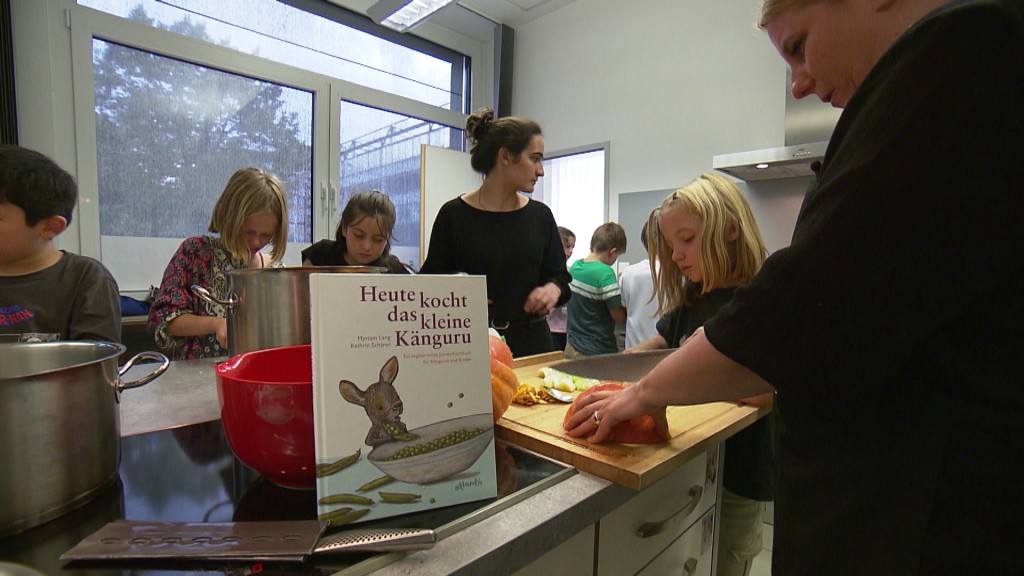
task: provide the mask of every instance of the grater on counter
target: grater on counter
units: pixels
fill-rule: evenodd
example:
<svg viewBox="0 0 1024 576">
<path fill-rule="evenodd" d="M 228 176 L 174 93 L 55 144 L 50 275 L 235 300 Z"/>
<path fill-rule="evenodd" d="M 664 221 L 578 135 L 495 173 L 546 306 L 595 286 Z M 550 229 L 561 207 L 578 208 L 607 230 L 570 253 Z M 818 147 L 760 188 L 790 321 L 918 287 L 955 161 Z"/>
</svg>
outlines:
<svg viewBox="0 0 1024 576">
<path fill-rule="evenodd" d="M 241 522 L 225 523 L 183 523 L 116 520 L 107 524 L 61 556 L 62 561 L 87 560 L 165 559 L 186 560 L 267 560 L 300 562 L 312 554 L 320 554 L 371 551 L 400 551 L 431 548 L 437 540 L 434 530 L 409 528 L 362 528 L 322 536 L 328 523 L 319 521 Z"/>
</svg>

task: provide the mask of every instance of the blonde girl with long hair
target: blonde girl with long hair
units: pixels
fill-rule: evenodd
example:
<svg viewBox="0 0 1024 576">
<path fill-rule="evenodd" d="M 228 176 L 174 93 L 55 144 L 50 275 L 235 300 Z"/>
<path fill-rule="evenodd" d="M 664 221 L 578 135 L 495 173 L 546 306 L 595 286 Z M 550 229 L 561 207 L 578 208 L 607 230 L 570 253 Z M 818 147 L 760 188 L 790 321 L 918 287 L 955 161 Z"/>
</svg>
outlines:
<svg viewBox="0 0 1024 576">
<path fill-rule="evenodd" d="M 205 301 L 192 292 L 191 285 L 207 287 L 214 294 L 227 294 L 227 271 L 280 266 L 287 246 L 288 230 L 287 200 L 283 185 L 275 175 L 257 168 L 250 167 L 238 170 L 230 178 L 213 209 L 208 231 L 217 235 L 196 235 L 184 240 L 167 265 L 160 287 L 149 311 L 148 328 L 154 335 L 156 344 L 174 360 L 182 360 L 224 356 L 227 352 L 227 333 L 226 314 L 222 307 Z M 269 255 L 262 251 L 269 244 L 271 248 Z"/>
<path fill-rule="evenodd" d="M 648 245 L 652 247 L 651 266 L 662 317 L 656 325 L 659 334 L 626 351 L 676 348 L 730 300 L 735 289 L 753 278 L 767 257 L 767 252 L 751 207 L 741 191 L 727 178 L 709 172 L 667 197 L 648 222 Z M 774 455 L 770 418 L 763 418 L 726 441 L 723 480 L 718 574 L 722 576 L 747 576 L 755 556 L 761 551 L 761 502 L 774 500 Z M 749 401 L 764 402 L 769 400 L 763 397 Z"/>
</svg>

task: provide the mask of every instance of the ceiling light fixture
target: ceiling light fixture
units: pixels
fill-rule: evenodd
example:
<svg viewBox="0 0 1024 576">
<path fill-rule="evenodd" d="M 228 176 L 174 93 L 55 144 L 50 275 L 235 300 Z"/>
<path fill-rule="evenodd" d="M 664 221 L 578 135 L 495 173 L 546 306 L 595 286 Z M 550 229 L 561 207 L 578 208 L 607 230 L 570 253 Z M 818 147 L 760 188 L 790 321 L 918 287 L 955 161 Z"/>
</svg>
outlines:
<svg viewBox="0 0 1024 576">
<path fill-rule="evenodd" d="M 378 0 L 367 9 L 367 15 L 377 23 L 401 32 L 406 32 L 422 22 L 432 14 L 455 0 Z"/>
</svg>

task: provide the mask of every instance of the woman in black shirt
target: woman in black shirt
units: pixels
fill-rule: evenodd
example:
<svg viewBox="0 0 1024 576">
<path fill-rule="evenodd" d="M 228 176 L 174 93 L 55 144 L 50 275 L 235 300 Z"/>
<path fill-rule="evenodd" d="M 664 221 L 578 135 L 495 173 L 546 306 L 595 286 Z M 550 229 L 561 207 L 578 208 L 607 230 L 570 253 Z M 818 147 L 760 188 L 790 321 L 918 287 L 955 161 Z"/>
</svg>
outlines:
<svg viewBox="0 0 1024 576">
<path fill-rule="evenodd" d="M 792 71 L 794 97 L 813 95 L 844 108 L 812 190 L 805 197 L 790 246 L 774 253 L 750 283 L 736 289 L 733 299 L 639 384 L 616 396 L 605 396 L 577 410 L 569 424 L 572 434 L 602 440 L 617 421 L 665 406 L 740 398 L 775 389 L 778 475 L 772 574 L 798 575 L 891 574 L 1024 574 L 1024 422 L 1024 252 L 1024 194 L 1024 106 L 1024 3 L 1019 0 L 906 0 L 879 2 L 766 0 L 762 25 Z"/>
<path fill-rule="evenodd" d="M 466 130 L 474 144 L 471 151 L 471 166 L 485 177 L 481 187 L 451 200 L 441 207 L 433 225 L 428 253 L 420 272 L 426 274 L 464 273 L 487 276 L 490 322 L 505 338 L 514 355 L 518 357 L 556 350 L 545 317 L 551 309 L 568 301 L 570 277 L 565 265 L 564 253 L 554 217 L 548 207 L 521 194 L 532 192 L 537 179 L 543 176 L 544 141 L 539 125 L 524 118 L 509 117 L 493 120 L 493 110 L 485 109 L 469 116 Z"/>
</svg>

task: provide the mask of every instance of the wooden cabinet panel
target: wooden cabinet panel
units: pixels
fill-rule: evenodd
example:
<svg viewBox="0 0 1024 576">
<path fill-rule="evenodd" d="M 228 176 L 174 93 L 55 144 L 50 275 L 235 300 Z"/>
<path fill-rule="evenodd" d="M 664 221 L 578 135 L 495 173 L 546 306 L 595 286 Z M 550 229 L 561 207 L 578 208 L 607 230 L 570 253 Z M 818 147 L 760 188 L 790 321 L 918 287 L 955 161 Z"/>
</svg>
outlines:
<svg viewBox="0 0 1024 576">
<path fill-rule="evenodd" d="M 636 574 L 669 547 L 716 504 L 719 481 L 719 447 L 715 447 L 639 493 L 600 521 L 598 543 L 598 576 L 617 576 Z"/>
</svg>

